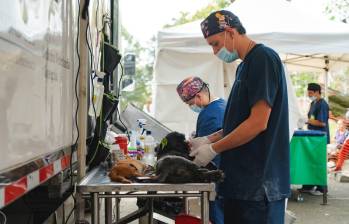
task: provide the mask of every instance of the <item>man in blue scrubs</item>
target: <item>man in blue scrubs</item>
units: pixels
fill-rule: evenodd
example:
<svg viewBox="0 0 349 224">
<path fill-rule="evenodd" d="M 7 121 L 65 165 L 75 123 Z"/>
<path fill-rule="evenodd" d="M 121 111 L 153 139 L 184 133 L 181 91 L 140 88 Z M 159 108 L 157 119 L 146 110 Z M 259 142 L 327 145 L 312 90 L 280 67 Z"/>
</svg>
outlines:
<svg viewBox="0 0 349 224">
<path fill-rule="evenodd" d="M 329 107 L 327 103 L 321 96 L 321 87 L 319 84 L 315 83 L 309 83 L 307 88 L 308 92 L 308 96 L 311 100 L 310 108 L 308 114 L 308 129 L 311 130 L 317 130 L 325 132 L 327 136 L 327 141 L 328 145 L 330 143 L 329 126 L 328 122 L 329 116 Z"/>
<path fill-rule="evenodd" d="M 330 141 L 329 126 L 328 122 L 329 116 L 329 107 L 327 103 L 321 96 L 321 86 L 316 83 L 309 83 L 307 88 L 308 96 L 312 102 L 311 101 L 310 108 L 308 114 L 308 130 L 316 130 L 321 131 L 326 133 L 327 137 L 327 142 L 329 145 Z M 308 192 L 313 195 L 322 195 L 325 189 L 324 186 L 304 185 L 300 191 L 303 192 Z"/>
<path fill-rule="evenodd" d="M 288 106 L 287 89 L 285 75 L 282 63 L 277 53 L 272 49 L 262 44 L 257 44 L 246 35 L 246 31 L 238 17 L 229 11 L 222 10 L 210 14 L 201 24 L 201 28 L 206 41 L 212 48 L 214 54 L 226 63 L 230 63 L 238 59 L 242 60 L 236 71 L 236 78 L 230 94 L 225 113 L 223 129 L 211 135 L 191 140 L 192 150 L 191 155 L 195 156 L 194 162 L 202 166 L 206 164 L 217 155 L 221 155 L 221 168 L 225 174 L 224 182 L 220 185 L 219 192 L 224 196 L 224 218 L 226 224 L 284 224 L 285 198 L 290 197 L 289 141 Z"/>
<path fill-rule="evenodd" d="M 226 109 L 226 100 L 212 96 L 209 89 L 208 84 L 198 77 L 188 77 L 181 82 L 177 87 L 177 92 L 183 102 L 187 104 L 193 112 L 199 113 L 196 126 L 196 137 L 200 137 L 209 135 L 222 129 L 225 107 Z M 223 203 L 223 199 L 219 194 L 215 201 L 210 201 L 209 213 L 210 220 L 212 224 L 224 224 Z M 220 162 L 220 155 L 218 155 L 211 161 L 219 168 Z"/>
</svg>

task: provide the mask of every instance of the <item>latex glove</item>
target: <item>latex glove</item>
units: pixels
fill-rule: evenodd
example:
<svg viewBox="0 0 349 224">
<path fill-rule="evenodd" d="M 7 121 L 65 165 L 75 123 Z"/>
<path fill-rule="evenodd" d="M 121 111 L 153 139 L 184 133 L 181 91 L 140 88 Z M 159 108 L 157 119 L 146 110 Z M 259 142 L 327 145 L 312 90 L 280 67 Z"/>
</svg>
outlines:
<svg viewBox="0 0 349 224">
<path fill-rule="evenodd" d="M 195 150 L 193 150 L 190 154 L 190 156 L 194 157 L 195 155 L 195 159 L 192 161 L 197 165 L 203 167 L 207 165 L 211 160 L 213 160 L 218 153 L 215 152 L 212 147 L 212 144 L 205 144 L 203 145 L 202 145 Z"/>
<path fill-rule="evenodd" d="M 297 123 L 298 130 L 299 129 L 303 129 L 304 125 L 307 124 L 308 120 L 308 118 L 302 117 L 301 119 L 300 117 Z"/>
<path fill-rule="evenodd" d="M 195 150 L 201 146 L 205 144 L 207 144 L 211 143 L 209 139 L 205 136 L 204 137 L 200 137 L 194 138 L 189 140 L 189 144 L 191 149 L 191 151 Z"/>
</svg>

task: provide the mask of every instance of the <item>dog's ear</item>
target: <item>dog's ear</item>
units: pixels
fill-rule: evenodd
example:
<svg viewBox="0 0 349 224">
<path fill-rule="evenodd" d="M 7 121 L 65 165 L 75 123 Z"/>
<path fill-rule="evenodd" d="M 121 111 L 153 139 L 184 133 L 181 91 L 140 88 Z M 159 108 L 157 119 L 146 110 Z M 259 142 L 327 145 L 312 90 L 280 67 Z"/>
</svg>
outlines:
<svg viewBox="0 0 349 224">
<path fill-rule="evenodd" d="M 169 133 L 166 137 L 168 140 L 168 145 L 170 145 L 171 149 L 175 149 L 173 148 L 177 147 L 177 143 L 181 143 L 185 141 L 185 135 L 181 133 L 177 132 L 173 132 Z"/>
<path fill-rule="evenodd" d="M 155 147 L 155 152 L 158 158 L 162 156 L 162 155 L 166 153 L 168 145 L 168 140 L 167 138 L 169 137 L 165 136 L 167 137 L 164 137 L 160 143 L 160 144 Z"/>
<path fill-rule="evenodd" d="M 164 138 L 163 138 L 160 144 L 160 150 L 164 150 L 165 148 L 168 144 L 168 140 L 167 136 Z"/>
<path fill-rule="evenodd" d="M 189 145 L 185 138 L 185 135 L 181 133 L 175 132 L 173 134 L 173 138 L 176 139 L 172 142 L 172 145 L 171 145 L 174 150 L 181 152 L 185 154 L 189 153 L 190 149 Z"/>
</svg>

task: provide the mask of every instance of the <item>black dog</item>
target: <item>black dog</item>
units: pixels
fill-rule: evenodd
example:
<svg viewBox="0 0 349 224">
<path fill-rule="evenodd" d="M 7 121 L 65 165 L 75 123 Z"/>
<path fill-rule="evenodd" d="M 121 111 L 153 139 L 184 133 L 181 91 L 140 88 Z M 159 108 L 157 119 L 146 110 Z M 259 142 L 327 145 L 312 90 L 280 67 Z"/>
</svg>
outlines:
<svg viewBox="0 0 349 224">
<path fill-rule="evenodd" d="M 223 172 L 219 170 L 211 163 L 205 168 L 201 168 L 192 162 L 193 158 L 189 156 L 190 149 L 189 144 L 185 141 L 185 137 L 183 134 L 176 132 L 171 132 L 162 140 L 160 145 L 156 149 L 157 156 L 156 171 L 156 177 L 154 177 L 155 180 L 162 183 L 184 183 L 207 182 L 221 182 L 224 176 Z"/>
<path fill-rule="evenodd" d="M 190 147 L 188 143 L 185 139 L 185 135 L 178 132 L 171 132 L 164 137 L 161 142 L 155 149 L 156 154 L 157 156 L 157 160 L 158 160 L 165 156 L 171 155 L 180 156 L 187 159 L 192 161 L 194 158 L 189 155 L 190 153 Z M 210 162 L 205 168 L 209 170 L 215 170 L 217 169 L 217 165 L 212 162 Z"/>
<path fill-rule="evenodd" d="M 178 156 L 173 155 L 169 155 L 163 157 L 157 161 L 156 168 L 156 175 L 153 179 L 160 183 L 200 183 L 221 182 L 223 179 L 224 175 L 221 170 L 209 170 L 205 168 L 201 168 L 191 161 L 185 158 Z"/>
<path fill-rule="evenodd" d="M 189 144 L 185 141 L 185 137 L 183 134 L 176 132 L 172 132 L 162 139 L 161 144 L 156 147 L 157 160 L 155 172 L 156 175 L 151 178 L 150 182 L 165 183 L 173 183 L 177 184 L 182 183 L 202 183 L 219 182 L 223 180 L 224 176 L 223 172 L 221 170 L 217 170 L 215 166 L 211 164 L 210 166 L 212 170 L 201 168 L 192 162 L 193 158 L 189 156 L 190 150 Z M 184 202 L 181 200 L 176 202 L 171 198 L 156 198 L 153 203 L 154 203 L 154 210 L 171 218 L 173 218 L 183 210 L 184 206 Z M 146 199 L 137 199 L 137 205 L 143 208 L 146 204 Z"/>
<path fill-rule="evenodd" d="M 180 156 L 190 160 L 194 160 L 192 159 L 194 158 L 189 156 L 190 151 L 190 147 L 188 143 L 187 143 L 185 139 L 185 135 L 177 132 L 171 132 L 164 137 L 161 142 L 155 149 L 155 151 L 157 156 L 157 160 L 158 160 L 165 156 L 170 155 Z"/>
</svg>

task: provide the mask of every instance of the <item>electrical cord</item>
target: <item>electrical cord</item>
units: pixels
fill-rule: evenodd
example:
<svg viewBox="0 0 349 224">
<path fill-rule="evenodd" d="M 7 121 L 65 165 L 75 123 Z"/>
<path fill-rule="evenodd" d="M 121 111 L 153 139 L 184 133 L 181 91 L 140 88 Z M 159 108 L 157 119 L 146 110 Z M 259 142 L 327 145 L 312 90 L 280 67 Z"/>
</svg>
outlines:
<svg viewBox="0 0 349 224">
<path fill-rule="evenodd" d="M 89 64 L 90 71 L 96 71 L 96 70 L 94 66 L 94 55 L 91 47 L 92 43 L 92 37 L 90 25 L 89 18 L 90 20 L 89 13 L 87 13 L 87 22 L 86 37 L 86 41 L 90 55 L 90 59 Z"/>
<path fill-rule="evenodd" d="M 118 88 L 117 99 L 119 103 L 120 101 L 121 85 L 122 79 L 124 75 L 124 69 L 122 63 L 120 63 L 121 70 L 121 74 L 118 84 Z M 130 142 L 130 137 L 128 128 L 126 126 L 122 120 L 121 118 L 121 114 L 117 106 L 116 109 L 117 116 L 120 122 L 123 126 L 125 128 L 128 139 Z"/>
<path fill-rule="evenodd" d="M 78 142 L 80 135 L 78 124 L 78 115 L 79 103 L 78 86 L 78 82 L 80 70 L 80 54 L 79 49 L 80 23 L 80 14 L 81 10 L 80 5 L 80 0 L 77 0 L 78 7 L 77 22 L 77 26 L 76 47 L 76 52 L 78 60 L 78 65 L 75 82 L 75 95 L 77 104 L 75 114 L 75 124 L 77 132 L 77 136 L 74 144 L 71 151 L 70 158 L 70 186 L 74 188 L 73 181 L 73 155 L 76 150 L 78 143 Z M 74 200 L 73 207 L 70 213 L 72 213 L 75 209 L 76 205 L 76 201 Z M 71 214 L 70 214 L 65 222 L 65 224 L 69 221 Z M 70 195 L 74 198 L 74 192 Z M 86 1 L 85 4 L 86 6 Z"/>
<path fill-rule="evenodd" d="M 121 71 L 121 75 L 119 79 L 118 89 L 118 93 L 117 97 L 118 101 L 120 99 L 121 87 L 121 82 L 124 75 L 124 69 L 122 63 L 120 62 Z"/>
<path fill-rule="evenodd" d="M 96 149 L 93 155 L 87 165 L 89 167 L 95 158 L 97 154 L 97 152 L 99 148 L 100 145 L 102 145 L 101 141 L 98 141 L 98 143 L 96 147 Z"/>
<path fill-rule="evenodd" d="M 119 118 L 120 123 L 122 124 L 126 131 L 126 135 L 127 135 L 129 142 L 130 140 L 130 136 L 129 131 L 127 127 L 124 123 L 121 118 L 121 114 L 118 108 L 116 108 L 116 111 Z"/>
<path fill-rule="evenodd" d="M 97 0 L 97 4 L 96 9 L 95 18 L 96 34 L 97 37 L 96 42 L 96 46 L 95 46 L 97 50 L 99 39 L 98 24 L 99 5 L 99 0 Z M 99 56 L 97 52 L 97 55 L 95 57 L 95 62 L 94 60 L 95 66 L 94 64 L 95 69 L 98 69 L 99 61 Z M 102 23 L 104 23 L 103 18 L 102 19 Z"/>
<path fill-rule="evenodd" d="M 5 213 L 0 210 L 0 213 L 3 217 L 3 224 L 6 224 L 7 222 L 7 218 Z"/>
<path fill-rule="evenodd" d="M 78 10 L 77 29 L 76 46 L 76 50 L 78 61 L 78 65 L 75 82 L 75 93 L 77 104 L 76 110 L 75 113 L 75 124 L 77 132 L 77 136 L 73 147 L 72 148 L 70 156 L 70 172 L 71 184 L 71 188 L 73 185 L 73 158 L 73 154 L 77 147 L 78 142 L 80 135 L 78 124 L 78 114 L 79 104 L 78 87 L 78 83 L 80 68 L 80 61 L 79 42 L 80 30 L 79 32 L 80 25 L 79 27 L 80 19 L 80 2 L 81 1 L 77 0 L 78 4 Z"/>
<path fill-rule="evenodd" d="M 64 223 L 67 224 L 72 214 L 75 209 L 76 205 L 76 199 L 73 193 L 71 195 L 73 199 L 73 203 L 74 205 L 71 211 L 70 211 L 68 216 Z"/>
</svg>

